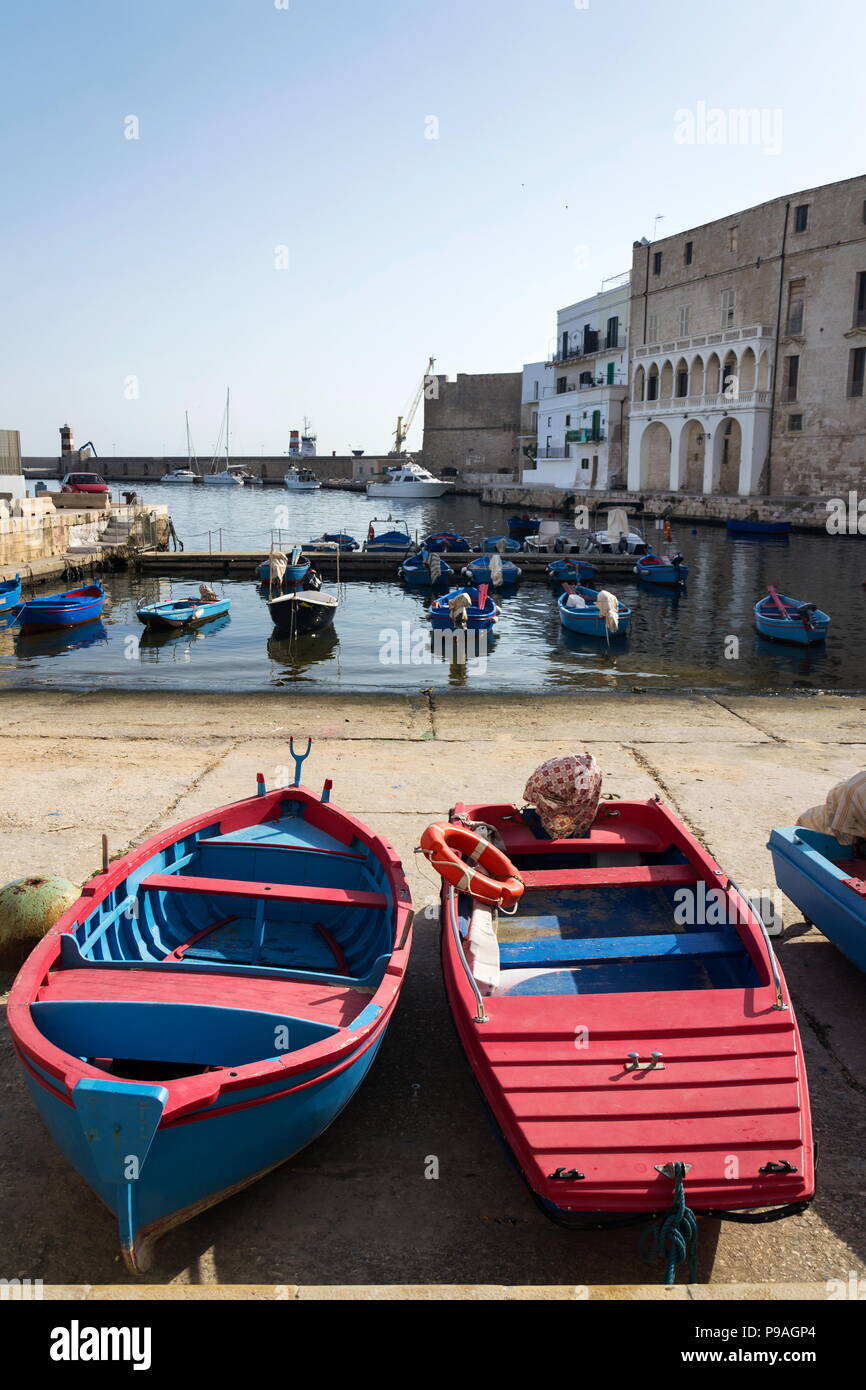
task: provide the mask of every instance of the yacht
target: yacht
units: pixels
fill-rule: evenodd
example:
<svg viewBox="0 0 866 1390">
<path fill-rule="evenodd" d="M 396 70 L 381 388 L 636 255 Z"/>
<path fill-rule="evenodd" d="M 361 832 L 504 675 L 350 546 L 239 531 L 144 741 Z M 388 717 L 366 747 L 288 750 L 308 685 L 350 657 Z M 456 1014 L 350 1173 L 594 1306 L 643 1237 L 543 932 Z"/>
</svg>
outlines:
<svg viewBox="0 0 866 1390">
<path fill-rule="evenodd" d="M 229 416 L 230 396 L 227 388 L 226 403 L 223 418 L 210 472 L 203 475 L 202 482 L 208 485 L 235 487 L 242 486 L 248 475 L 241 465 L 230 465 L 229 460 Z M 225 449 L 224 466 L 221 470 L 217 468 L 217 460 L 224 431 L 225 438 Z"/>
<path fill-rule="evenodd" d="M 198 476 L 193 466 L 194 458 L 190 433 L 188 412 L 185 412 L 187 447 L 188 464 L 186 468 L 179 468 L 168 472 L 161 477 L 160 482 L 170 484 L 191 484 L 198 481 Z"/>
<path fill-rule="evenodd" d="M 367 497 L 401 498 L 437 498 L 441 496 L 453 486 L 451 482 L 435 478 L 429 471 L 412 461 L 408 461 L 388 468 L 384 477 L 367 483 L 366 490 Z"/>
<path fill-rule="evenodd" d="M 317 490 L 322 486 L 311 469 L 290 466 L 284 477 L 284 484 L 287 489 L 294 491 L 310 491 Z"/>
</svg>

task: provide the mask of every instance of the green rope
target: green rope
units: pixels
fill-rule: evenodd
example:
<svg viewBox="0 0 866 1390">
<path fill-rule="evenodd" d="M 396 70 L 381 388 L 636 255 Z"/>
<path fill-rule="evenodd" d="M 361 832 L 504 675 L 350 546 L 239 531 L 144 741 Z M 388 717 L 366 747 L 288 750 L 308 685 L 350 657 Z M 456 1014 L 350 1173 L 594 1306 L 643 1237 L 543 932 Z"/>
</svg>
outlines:
<svg viewBox="0 0 866 1390">
<path fill-rule="evenodd" d="M 684 1179 L 686 1170 L 682 1162 L 676 1162 L 674 1166 L 674 1197 L 670 1210 L 657 1221 L 650 1224 L 642 1233 L 640 1245 L 641 1257 L 647 1264 L 660 1257 L 666 1261 L 665 1284 L 670 1285 L 675 1284 L 678 1266 L 687 1259 L 689 1272 L 689 1283 L 697 1282 L 698 1231 L 696 1217 L 685 1201 Z"/>
</svg>

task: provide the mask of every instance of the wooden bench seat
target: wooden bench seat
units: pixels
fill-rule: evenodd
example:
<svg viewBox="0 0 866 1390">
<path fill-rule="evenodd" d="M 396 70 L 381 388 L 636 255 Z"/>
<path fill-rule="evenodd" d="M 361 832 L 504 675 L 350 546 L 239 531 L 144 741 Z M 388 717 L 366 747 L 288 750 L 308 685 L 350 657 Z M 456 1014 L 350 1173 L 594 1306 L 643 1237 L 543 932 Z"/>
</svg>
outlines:
<svg viewBox="0 0 866 1390">
<path fill-rule="evenodd" d="M 661 934 L 645 936 L 605 937 L 563 940 L 559 938 L 500 943 L 500 964 L 502 968 L 547 968 L 556 969 L 586 963 L 624 959 L 676 958 L 681 957 L 734 955 L 745 948 L 734 932 L 686 932 L 677 934 Z"/>
<path fill-rule="evenodd" d="M 654 864 L 650 865 L 631 865 L 584 868 L 569 868 L 520 871 L 520 876 L 527 889 L 586 888 L 616 886 L 694 886 L 700 879 L 695 868 L 689 864 Z"/>
<path fill-rule="evenodd" d="M 167 874 L 151 874 L 142 880 L 140 886 L 145 891 L 187 893 L 257 900 L 325 904 L 337 907 L 372 908 L 382 910 L 388 908 L 388 898 L 384 893 L 304 885 L 259 883 L 239 880 Z"/>
</svg>

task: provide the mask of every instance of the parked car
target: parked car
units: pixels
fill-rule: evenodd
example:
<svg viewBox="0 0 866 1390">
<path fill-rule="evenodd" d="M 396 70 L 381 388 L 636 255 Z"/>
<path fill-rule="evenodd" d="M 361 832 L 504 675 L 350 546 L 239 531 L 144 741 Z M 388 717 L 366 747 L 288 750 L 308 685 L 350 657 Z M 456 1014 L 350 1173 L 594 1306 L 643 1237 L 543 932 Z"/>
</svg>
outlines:
<svg viewBox="0 0 866 1390">
<path fill-rule="evenodd" d="M 109 492 L 109 486 L 99 474 L 90 472 L 77 472 L 68 474 L 63 479 L 61 485 L 61 492 L 68 492 L 98 494 L 105 494 Z"/>
</svg>

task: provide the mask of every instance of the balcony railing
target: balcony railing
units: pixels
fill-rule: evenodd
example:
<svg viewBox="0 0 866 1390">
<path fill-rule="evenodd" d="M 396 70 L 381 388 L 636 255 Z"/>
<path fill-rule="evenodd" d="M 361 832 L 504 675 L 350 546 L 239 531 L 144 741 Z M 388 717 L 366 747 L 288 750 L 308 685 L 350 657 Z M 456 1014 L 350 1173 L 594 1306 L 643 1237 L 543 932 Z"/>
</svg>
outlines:
<svg viewBox="0 0 866 1390">
<path fill-rule="evenodd" d="M 602 432 L 597 437 L 583 441 L 576 441 L 565 446 L 546 446 L 537 449 L 535 454 L 536 460 L 563 460 L 576 459 L 577 455 L 571 451 L 592 447 L 607 441 L 605 436 Z"/>
<path fill-rule="evenodd" d="M 613 342 L 605 337 L 603 341 L 599 338 L 595 346 L 585 348 L 583 344 L 571 346 L 564 355 L 560 346 L 547 360 L 547 365 L 553 365 L 576 361 L 615 351 L 624 351 L 626 346 L 625 335 L 620 333 Z"/>
<path fill-rule="evenodd" d="M 630 408 L 632 415 L 643 414 L 656 414 L 715 409 L 735 409 L 739 407 L 762 406 L 769 406 L 772 393 L 768 390 L 750 390 L 731 395 L 723 393 L 712 393 L 700 395 L 676 396 L 666 396 L 650 400 L 646 399 L 642 401 L 632 400 Z"/>
</svg>

